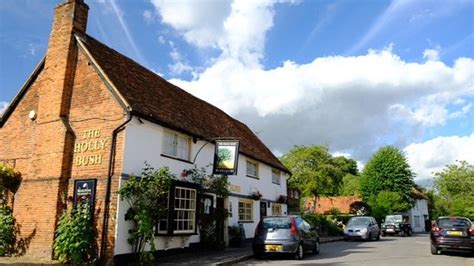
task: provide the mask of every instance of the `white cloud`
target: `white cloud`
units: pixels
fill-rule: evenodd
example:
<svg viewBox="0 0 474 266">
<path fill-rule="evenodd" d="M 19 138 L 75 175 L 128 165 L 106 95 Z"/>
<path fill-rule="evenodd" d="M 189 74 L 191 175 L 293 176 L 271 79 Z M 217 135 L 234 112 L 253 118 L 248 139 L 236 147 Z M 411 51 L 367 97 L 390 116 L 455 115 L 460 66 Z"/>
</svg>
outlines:
<svg viewBox="0 0 474 266">
<path fill-rule="evenodd" d="M 424 53 L 423 54 L 423 58 L 425 58 L 430 61 L 438 61 L 439 59 L 439 49 L 425 49 Z"/>
<path fill-rule="evenodd" d="M 439 137 L 420 143 L 409 144 L 404 150 L 411 166 L 413 171 L 417 174 L 416 180 L 429 179 L 433 177 L 435 172 L 441 171 L 446 165 L 455 163 L 458 160 L 465 160 L 472 164 L 474 163 L 474 132 L 471 135 L 463 137 L 455 136 L 443 137 Z"/>
<path fill-rule="evenodd" d="M 294 145 L 325 144 L 332 150 L 350 150 L 357 160 L 364 161 L 381 145 L 393 144 L 402 147 L 419 138 L 425 128 L 444 124 L 451 119 L 464 117 L 470 110 L 468 99 L 474 95 L 474 60 L 470 58 L 458 58 L 453 65 L 445 65 L 434 52 L 427 52 L 427 60 L 421 63 L 405 61 L 392 51 L 392 45 L 382 50 L 372 50 L 361 56 L 331 56 L 316 58 L 305 65 L 288 60 L 281 65 L 272 69 L 265 69 L 261 63 L 264 56 L 266 35 L 273 25 L 274 7 L 277 1 L 242 1 L 224 2 L 204 8 L 194 2 L 189 3 L 152 0 L 164 23 L 172 27 L 190 44 L 199 49 L 213 47 L 221 53 L 211 60 L 207 68 L 195 73 L 192 80 L 175 79 L 170 82 L 215 105 L 246 123 L 255 131 L 261 131 L 259 137 L 275 151 L 286 151 Z M 209 20 L 201 19 L 209 15 Z"/>
<path fill-rule="evenodd" d="M 8 106 L 9 104 L 8 102 L 0 101 L 0 116 L 1 116 Z"/>
<path fill-rule="evenodd" d="M 154 18 L 153 11 L 151 10 L 145 10 L 143 13 L 143 17 L 146 23 L 149 24 L 153 23 L 154 22 Z"/>
</svg>

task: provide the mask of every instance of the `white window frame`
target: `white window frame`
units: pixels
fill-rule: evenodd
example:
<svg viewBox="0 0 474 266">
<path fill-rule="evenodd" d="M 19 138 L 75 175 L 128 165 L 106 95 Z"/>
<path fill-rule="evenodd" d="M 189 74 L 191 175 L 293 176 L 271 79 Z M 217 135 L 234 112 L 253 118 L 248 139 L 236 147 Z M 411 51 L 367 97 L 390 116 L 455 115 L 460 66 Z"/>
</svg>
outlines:
<svg viewBox="0 0 474 266">
<path fill-rule="evenodd" d="M 173 232 L 174 234 L 187 233 L 194 233 L 196 229 L 196 211 L 197 191 L 196 189 L 184 187 L 176 186 L 175 188 L 174 205 L 174 209 L 173 224 L 175 228 Z M 187 193 L 185 193 L 189 191 L 189 197 L 187 197 Z M 184 191 L 184 198 L 181 192 Z M 190 202 L 186 207 L 188 201 Z"/>
<path fill-rule="evenodd" d="M 238 206 L 238 214 L 239 222 L 253 222 L 253 200 L 249 200 L 239 199 Z"/>
<path fill-rule="evenodd" d="M 165 130 L 164 132 L 163 139 L 162 152 L 164 155 L 183 160 L 189 161 L 191 152 L 191 139 L 189 136 L 170 130 Z"/>
<path fill-rule="evenodd" d="M 246 176 L 253 178 L 259 179 L 258 175 L 259 171 L 259 166 L 258 162 L 257 162 L 250 160 L 246 160 Z M 249 165 L 255 165 L 255 174 L 251 173 L 249 173 Z"/>
<path fill-rule="evenodd" d="M 281 181 L 281 171 L 274 169 L 272 169 L 272 183 L 277 184 L 279 185 Z"/>
<path fill-rule="evenodd" d="M 272 215 L 282 215 L 283 213 L 282 208 L 282 204 L 274 203 L 271 204 L 272 210 Z"/>
</svg>

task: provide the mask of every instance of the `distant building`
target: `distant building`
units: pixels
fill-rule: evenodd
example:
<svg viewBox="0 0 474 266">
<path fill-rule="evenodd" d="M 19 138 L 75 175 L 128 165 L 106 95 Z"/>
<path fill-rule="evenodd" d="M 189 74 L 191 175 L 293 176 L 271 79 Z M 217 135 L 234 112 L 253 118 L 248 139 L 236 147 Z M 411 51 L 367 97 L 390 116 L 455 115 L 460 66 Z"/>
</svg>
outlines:
<svg viewBox="0 0 474 266">
<path fill-rule="evenodd" d="M 429 228 L 430 223 L 429 219 L 428 204 L 428 200 L 426 196 L 419 190 L 415 189 L 411 195 L 414 200 L 414 205 L 407 213 L 409 217 L 409 221 L 411 222 L 412 232 L 423 232 L 430 229 Z"/>
<path fill-rule="evenodd" d="M 301 193 L 299 189 L 295 188 L 288 187 L 287 195 L 288 195 L 287 201 L 288 209 L 288 213 L 291 214 L 296 214 L 300 213 L 300 212 Z"/>
</svg>

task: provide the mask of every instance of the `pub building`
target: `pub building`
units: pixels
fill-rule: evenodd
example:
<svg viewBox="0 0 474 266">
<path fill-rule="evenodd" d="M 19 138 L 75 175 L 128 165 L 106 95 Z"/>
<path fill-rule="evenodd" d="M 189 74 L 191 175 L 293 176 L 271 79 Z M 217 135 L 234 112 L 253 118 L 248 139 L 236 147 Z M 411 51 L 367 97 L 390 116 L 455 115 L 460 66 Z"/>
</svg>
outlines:
<svg viewBox="0 0 474 266">
<path fill-rule="evenodd" d="M 24 257 L 48 259 L 53 258 L 52 246 L 59 215 L 64 211 L 63 197 L 89 197 L 95 209 L 95 221 L 97 228 L 97 242 L 99 258 L 110 263 L 132 252 L 127 240 L 130 223 L 123 218 L 129 206 L 118 198 L 118 190 L 130 175 L 140 174 L 146 162 L 156 169 L 166 165 L 177 178 L 184 170 L 204 167 L 209 175 L 213 170 L 216 139 L 224 138 L 238 141 L 236 173 L 229 176 L 229 198 L 219 199 L 212 194 L 198 196 L 196 184 L 176 181 L 169 192 L 177 200 L 169 199 L 169 208 L 175 211 L 170 214 L 165 228 L 157 228 L 156 243 L 157 250 L 172 250 L 197 245 L 200 240 L 198 225 L 203 210 L 196 210 L 198 201 L 206 200 L 206 211 L 217 207 L 227 209 L 229 213 L 219 234 L 228 242 L 227 226 L 241 226 L 246 238 L 252 238 L 256 226 L 262 216 L 287 214 L 286 181 L 290 173 L 274 155 L 248 127 L 212 105 L 195 97 L 132 60 L 105 45 L 86 33 L 88 6 L 81 0 L 67 0 L 56 7 L 46 55 L 39 63 L 0 118 L 0 161 L 21 172 L 23 180 L 12 202 L 14 216 L 21 229 L 21 236 L 30 239 Z M 180 201 L 194 202 L 178 209 L 184 215 L 176 216 Z"/>
</svg>

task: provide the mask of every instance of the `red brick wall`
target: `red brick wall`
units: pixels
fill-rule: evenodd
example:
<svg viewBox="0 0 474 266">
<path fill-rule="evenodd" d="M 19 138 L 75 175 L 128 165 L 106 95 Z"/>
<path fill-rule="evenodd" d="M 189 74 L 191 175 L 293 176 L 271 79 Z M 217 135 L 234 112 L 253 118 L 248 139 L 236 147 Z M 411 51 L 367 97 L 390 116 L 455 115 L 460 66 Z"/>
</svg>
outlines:
<svg viewBox="0 0 474 266">
<path fill-rule="evenodd" d="M 355 202 L 363 200 L 358 196 L 341 196 L 337 197 L 321 197 L 316 199 L 316 201 L 312 198 L 305 198 L 304 201 L 305 210 L 312 212 L 323 214 L 328 214 L 332 208 L 337 208 L 343 214 L 348 214 L 350 210 L 350 205 Z M 316 207 L 315 205 L 316 202 Z"/>
<path fill-rule="evenodd" d="M 27 239 L 28 246 L 25 255 L 33 257 L 52 258 L 52 246 L 57 219 L 63 210 L 62 197 L 72 196 L 74 180 L 79 179 L 94 178 L 98 180 L 97 185 L 96 204 L 97 214 L 96 218 L 100 241 L 110 152 L 113 130 L 126 120 L 125 113 L 82 52 L 78 48 L 72 33 L 84 31 L 87 18 L 87 6 L 78 2 L 72 1 L 57 7 L 44 68 L 28 89 L 4 125 L 0 129 L 0 160 L 14 162 L 15 169 L 23 174 L 23 180 L 14 202 L 14 213 L 21 230 L 21 237 Z M 112 255 L 113 250 L 118 181 L 122 169 L 123 133 L 117 138 L 116 161 L 112 187 L 108 239 L 108 254 Z M 99 130 L 101 135 L 98 139 L 106 142 L 101 149 L 93 151 L 74 152 L 75 144 L 94 140 L 84 140 L 83 136 L 84 132 L 91 129 Z M 101 155 L 101 164 L 91 165 L 75 165 L 78 156 Z M 29 119 L 28 114 L 32 109 L 39 115 L 35 121 Z"/>
</svg>

